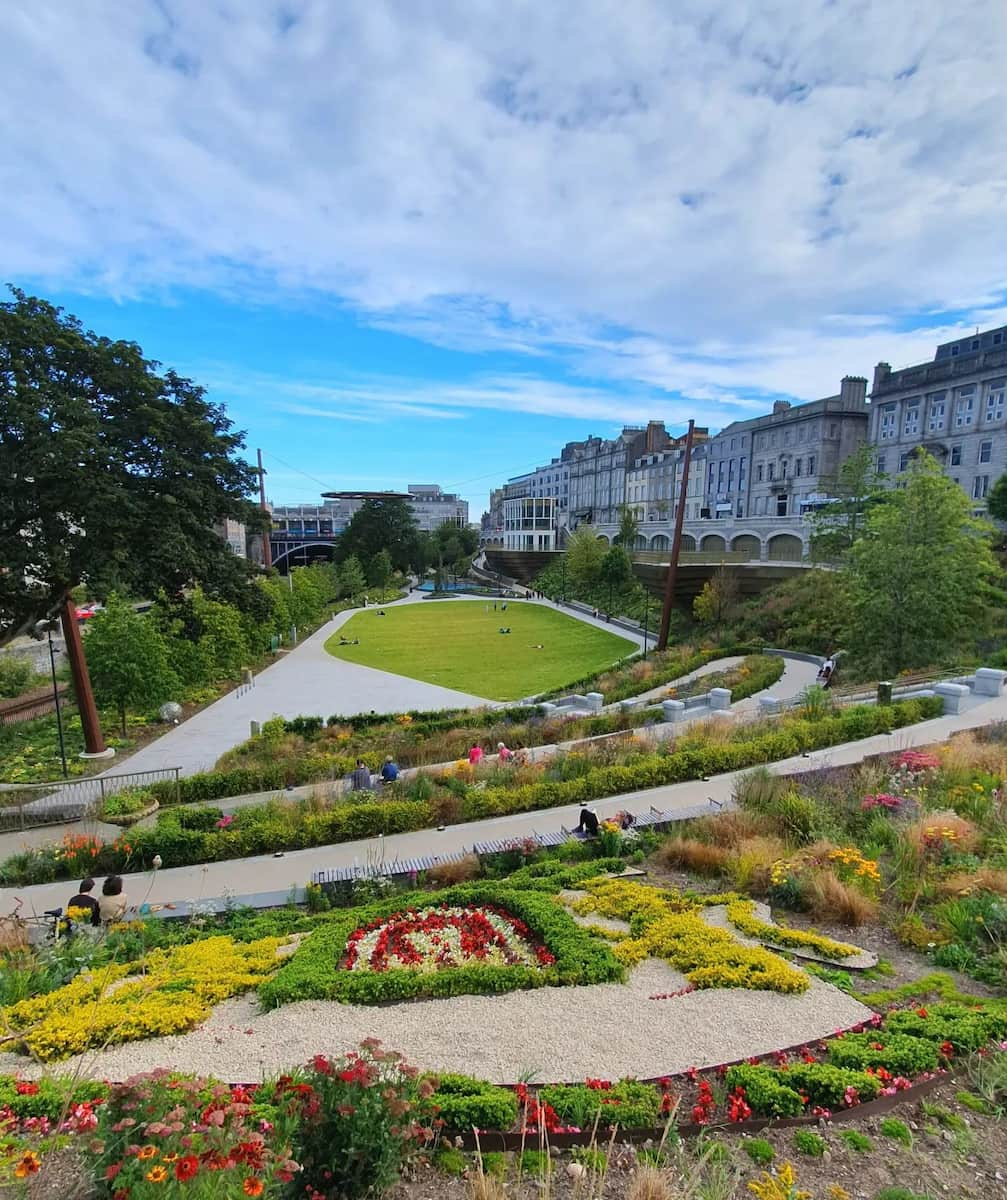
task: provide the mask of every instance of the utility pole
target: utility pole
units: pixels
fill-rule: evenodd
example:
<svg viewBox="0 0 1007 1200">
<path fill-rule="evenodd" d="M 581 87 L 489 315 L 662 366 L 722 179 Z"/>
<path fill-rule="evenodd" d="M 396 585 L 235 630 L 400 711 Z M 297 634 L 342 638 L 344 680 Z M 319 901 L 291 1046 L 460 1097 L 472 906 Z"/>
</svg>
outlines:
<svg viewBox="0 0 1007 1200">
<path fill-rule="evenodd" d="M 643 658 L 646 660 L 648 652 L 648 634 L 649 612 L 649 590 L 645 590 L 645 607 L 643 627 Z"/>
<path fill-rule="evenodd" d="M 266 472 L 263 466 L 262 451 L 257 449 L 257 460 L 259 480 L 260 504 L 262 511 L 268 515 L 264 481 Z M 263 565 L 267 570 L 272 566 L 270 536 L 269 527 L 263 533 Z"/>
<path fill-rule="evenodd" d="M 686 502 L 686 495 L 694 432 L 694 419 L 689 419 L 683 464 L 683 474 L 675 525 L 674 536 L 668 570 L 658 638 L 656 646 L 656 651 L 664 651 L 667 647 L 672 609 L 675 593 L 676 580 Z"/>
<path fill-rule="evenodd" d="M 67 594 L 61 607 L 60 616 L 84 738 L 86 748 L 79 757 L 86 758 L 114 757 L 114 748 L 106 748 L 91 685 L 79 627 L 76 616 L 76 606 L 71 596 Z"/>
</svg>

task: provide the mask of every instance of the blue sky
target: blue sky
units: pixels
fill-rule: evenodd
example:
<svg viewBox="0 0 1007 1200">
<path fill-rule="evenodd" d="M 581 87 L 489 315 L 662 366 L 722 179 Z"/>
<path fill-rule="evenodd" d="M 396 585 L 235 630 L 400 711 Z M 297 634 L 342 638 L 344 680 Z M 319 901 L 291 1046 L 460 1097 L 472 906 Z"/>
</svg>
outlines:
<svg viewBox="0 0 1007 1200">
<path fill-rule="evenodd" d="M 748 7 L 722 0 L 439 1 L 289 0 L 238 5 L 211 0 L 136 0 L 132 3 L 11 0 L 0 11 L 0 68 L 15 109 L 0 150 L 0 261 L 5 279 L 60 302 L 100 332 L 136 339 L 148 354 L 203 382 L 267 456 L 271 499 L 311 502 L 322 488 L 441 482 L 467 495 L 477 518 L 491 484 L 546 460 L 567 440 L 661 417 L 677 429 L 691 416 L 713 427 L 762 411 L 777 395 L 805 400 L 837 392 L 840 376 L 930 358 L 936 342 L 1007 320 L 1007 125 L 1002 121 L 1007 10 L 986 0 L 821 3 L 775 0 Z"/>
</svg>

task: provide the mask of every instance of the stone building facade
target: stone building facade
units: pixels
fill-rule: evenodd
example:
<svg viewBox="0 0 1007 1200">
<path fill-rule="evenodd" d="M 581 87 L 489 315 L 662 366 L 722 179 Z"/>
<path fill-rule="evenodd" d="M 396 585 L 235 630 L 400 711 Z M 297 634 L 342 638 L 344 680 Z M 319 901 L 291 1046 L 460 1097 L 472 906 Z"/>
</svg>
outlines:
<svg viewBox="0 0 1007 1200">
<path fill-rule="evenodd" d="M 897 486 L 915 451 L 926 449 L 974 502 L 975 512 L 985 512 L 985 500 L 992 485 L 1007 468 L 1007 325 L 938 346 L 933 361 L 893 371 L 888 363 L 880 362 L 875 369 L 872 391 L 870 440 L 877 450 L 877 467 L 891 486 Z"/>
</svg>

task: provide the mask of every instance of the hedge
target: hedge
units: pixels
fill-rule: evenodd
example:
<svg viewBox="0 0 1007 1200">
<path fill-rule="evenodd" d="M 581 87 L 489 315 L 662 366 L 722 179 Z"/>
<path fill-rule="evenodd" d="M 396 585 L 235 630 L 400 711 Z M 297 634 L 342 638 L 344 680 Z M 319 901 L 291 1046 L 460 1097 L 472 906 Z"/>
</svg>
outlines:
<svg viewBox="0 0 1007 1200">
<path fill-rule="evenodd" d="M 54 846 L 25 851 L 0 863 L 0 884 L 20 886 L 79 876 L 83 869 L 98 876 L 147 869 L 154 855 L 159 853 L 165 868 L 300 849 L 430 828 L 446 822 L 434 801 L 377 798 L 359 801 L 350 799 L 318 812 L 303 810 L 297 819 L 289 808 L 277 802 L 240 809 L 226 829 L 186 829 L 175 811 L 162 812 L 154 826 L 134 828 L 126 839 L 104 845 L 92 864 L 54 855 Z M 940 697 L 899 701 L 890 706 L 860 706 L 814 721 L 795 717 L 751 740 L 652 753 L 627 765 L 600 766 L 573 780 L 540 782 L 509 788 L 470 789 L 459 801 L 451 824 L 576 804 L 602 798 L 724 773 L 790 757 L 805 751 L 857 740 L 932 718 L 944 710 Z"/>
<path fill-rule="evenodd" d="M 939 1058 L 938 1048 L 929 1040 L 905 1034 L 885 1031 L 866 1034 L 848 1034 L 829 1043 L 829 1058 L 833 1065 L 859 1070 L 882 1067 L 894 1074 L 911 1078 L 937 1069 Z"/>
<path fill-rule="evenodd" d="M 591 1130 L 597 1121 L 601 1128 L 616 1126 L 631 1128 L 644 1128 L 656 1126 L 660 1117 L 661 1096 L 653 1084 L 624 1079 L 605 1089 L 593 1088 L 583 1084 L 561 1084 L 544 1086 L 538 1090 L 537 1097 L 540 1103 L 550 1105 L 561 1119 L 584 1130 Z"/>
<path fill-rule="evenodd" d="M 582 929 L 562 907 L 546 894 L 510 890 L 506 885 L 483 882 L 457 886 L 438 893 L 434 899 L 427 893 L 413 893 L 359 908 L 340 911 L 308 937 L 277 973 L 259 987 L 260 1002 L 267 1009 L 303 999 L 330 999 L 346 1003 L 369 1004 L 423 997 L 441 997 L 465 994 L 494 994 L 537 987 L 622 981 L 626 973 L 609 948 Z M 502 908 L 525 923 L 555 956 L 555 963 L 544 968 L 476 965 L 429 973 L 404 969 L 339 971 L 350 933 L 367 923 L 420 905 L 434 907 L 441 905 L 491 905 Z"/>
<path fill-rule="evenodd" d="M 743 1064 L 729 1068 L 724 1084 L 731 1091 L 741 1087 L 744 1091 L 746 1100 L 754 1114 L 761 1116 L 790 1117 L 801 1115 L 804 1109 L 803 1100 L 796 1090 L 787 1086 L 783 1073 L 767 1066 Z"/>
<path fill-rule="evenodd" d="M 448 1130 L 459 1132 L 475 1129 L 509 1130 L 516 1124 L 518 1117 L 518 1102 L 516 1094 L 508 1088 L 497 1086 L 471 1076 L 456 1074 L 445 1074 L 438 1076 L 427 1076 L 436 1086 L 428 1102 L 437 1109 L 437 1116 Z"/>
</svg>

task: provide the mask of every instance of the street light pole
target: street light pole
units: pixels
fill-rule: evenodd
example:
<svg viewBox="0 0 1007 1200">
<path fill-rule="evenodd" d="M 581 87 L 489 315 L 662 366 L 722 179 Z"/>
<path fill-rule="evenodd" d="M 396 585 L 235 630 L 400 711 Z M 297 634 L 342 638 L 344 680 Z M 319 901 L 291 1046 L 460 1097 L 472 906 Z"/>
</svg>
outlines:
<svg viewBox="0 0 1007 1200">
<path fill-rule="evenodd" d="M 63 775 L 64 779 L 68 778 L 68 770 L 63 727 L 55 663 L 55 654 L 52 636 L 52 621 L 46 623 L 53 690 L 53 694 Z"/>
<path fill-rule="evenodd" d="M 643 629 L 644 644 L 643 645 L 643 658 L 646 659 L 648 652 L 648 630 L 649 608 L 649 591 L 645 591 L 645 607 Z"/>
</svg>

